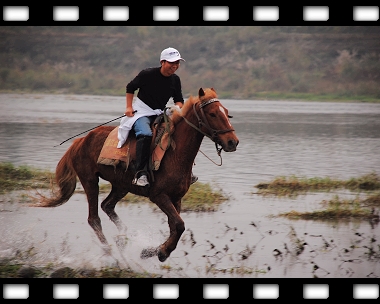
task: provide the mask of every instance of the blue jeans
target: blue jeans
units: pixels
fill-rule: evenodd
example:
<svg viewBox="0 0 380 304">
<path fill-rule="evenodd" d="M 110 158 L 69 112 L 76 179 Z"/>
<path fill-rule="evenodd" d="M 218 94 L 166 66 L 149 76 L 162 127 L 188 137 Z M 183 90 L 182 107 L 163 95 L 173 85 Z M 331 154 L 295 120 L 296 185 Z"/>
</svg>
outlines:
<svg viewBox="0 0 380 304">
<path fill-rule="evenodd" d="M 152 133 L 151 124 L 154 120 L 156 116 L 144 116 L 139 118 L 135 121 L 135 122 L 133 126 L 136 136 L 136 138 L 143 136 L 150 136 L 154 135 Z"/>
</svg>

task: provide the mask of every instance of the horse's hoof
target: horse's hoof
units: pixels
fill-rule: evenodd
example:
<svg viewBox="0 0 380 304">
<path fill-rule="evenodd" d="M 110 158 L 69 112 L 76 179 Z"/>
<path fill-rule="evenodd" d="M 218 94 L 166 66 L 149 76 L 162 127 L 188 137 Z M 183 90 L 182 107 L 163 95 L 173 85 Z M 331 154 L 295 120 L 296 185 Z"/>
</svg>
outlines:
<svg viewBox="0 0 380 304">
<path fill-rule="evenodd" d="M 159 250 L 157 255 L 160 262 L 163 262 L 169 257 L 161 251 Z"/>
<path fill-rule="evenodd" d="M 115 242 L 117 246 L 120 250 L 124 250 L 127 244 L 128 240 L 128 238 L 124 235 L 119 235 L 115 237 L 114 238 Z"/>
<path fill-rule="evenodd" d="M 156 248 L 151 248 L 153 247 L 149 248 L 143 249 L 140 255 L 141 260 L 142 259 L 146 259 L 157 255 L 158 253 L 158 249 Z"/>
</svg>

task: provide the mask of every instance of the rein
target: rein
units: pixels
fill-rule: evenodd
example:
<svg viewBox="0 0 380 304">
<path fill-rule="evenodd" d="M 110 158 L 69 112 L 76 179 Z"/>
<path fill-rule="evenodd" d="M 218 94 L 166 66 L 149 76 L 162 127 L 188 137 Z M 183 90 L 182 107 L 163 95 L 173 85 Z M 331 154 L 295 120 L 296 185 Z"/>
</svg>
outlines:
<svg viewBox="0 0 380 304">
<path fill-rule="evenodd" d="M 200 152 L 208 159 L 213 163 L 218 166 L 222 166 L 222 158 L 220 153 L 218 149 L 217 150 L 218 155 L 220 158 L 220 164 L 218 164 L 209 157 L 203 152 L 199 149 L 199 153 Z"/>
<path fill-rule="evenodd" d="M 219 145 L 217 142 L 218 134 L 220 134 L 234 131 L 234 129 L 230 129 L 218 130 L 211 128 L 206 117 L 202 108 L 212 103 L 217 101 L 220 102 L 217 98 L 213 98 L 209 100 L 204 102 L 200 102 L 200 104 L 199 108 L 202 116 L 202 118 L 199 116 L 197 112 L 195 107 L 198 102 L 193 104 L 193 109 L 196 116 L 198 120 L 198 127 L 189 121 L 184 117 L 183 117 L 187 124 L 188 124 L 195 129 L 201 133 L 205 136 L 211 139 L 215 144 L 216 151 L 221 160 L 220 164 L 217 164 L 212 160 L 208 157 L 200 150 L 199 151 L 211 161 L 216 165 L 221 166 L 222 164 L 222 159 L 221 155 L 222 147 L 218 147 Z M 200 129 L 204 126 L 210 133 L 210 134 L 205 133 Z"/>
</svg>

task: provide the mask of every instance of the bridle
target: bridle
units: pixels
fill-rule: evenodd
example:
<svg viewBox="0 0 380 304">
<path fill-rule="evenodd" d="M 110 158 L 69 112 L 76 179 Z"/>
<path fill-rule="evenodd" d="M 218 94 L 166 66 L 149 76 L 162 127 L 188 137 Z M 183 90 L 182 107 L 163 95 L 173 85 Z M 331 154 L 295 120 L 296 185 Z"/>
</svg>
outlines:
<svg viewBox="0 0 380 304">
<path fill-rule="evenodd" d="M 222 150 L 222 147 L 218 147 L 218 145 L 220 146 L 218 142 L 218 134 L 221 134 L 236 131 L 232 128 L 228 129 L 218 130 L 212 128 L 209 123 L 203 110 L 204 107 L 214 102 L 220 102 L 217 98 L 213 98 L 209 100 L 202 102 L 200 101 L 193 104 L 193 110 L 197 118 L 198 122 L 198 127 L 189 121 L 184 117 L 183 117 L 187 124 L 188 124 L 195 129 L 201 133 L 205 136 L 209 138 L 215 143 L 215 147 L 219 158 Z M 201 117 L 198 114 L 196 107 L 197 103 L 199 106 Z M 209 135 L 200 128 L 204 127 L 209 131 Z M 228 115 L 229 118 L 232 118 L 232 116 Z"/>
</svg>

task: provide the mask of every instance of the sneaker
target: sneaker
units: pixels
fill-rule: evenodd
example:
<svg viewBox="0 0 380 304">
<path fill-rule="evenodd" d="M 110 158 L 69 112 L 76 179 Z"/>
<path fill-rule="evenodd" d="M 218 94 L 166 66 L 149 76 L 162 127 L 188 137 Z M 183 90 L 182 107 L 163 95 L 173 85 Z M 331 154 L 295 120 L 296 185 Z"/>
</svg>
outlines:
<svg viewBox="0 0 380 304">
<path fill-rule="evenodd" d="M 133 184 L 137 185 L 138 186 L 143 186 L 141 187 L 149 186 L 149 182 L 146 175 L 141 175 L 139 179 L 136 180 L 136 179 L 133 180 Z"/>
<path fill-rule="evenodd" d="M 191 177 L 191 184 L 194 184 L 198 179 L 198 177 L 192 174 Z"/>
</svg>

